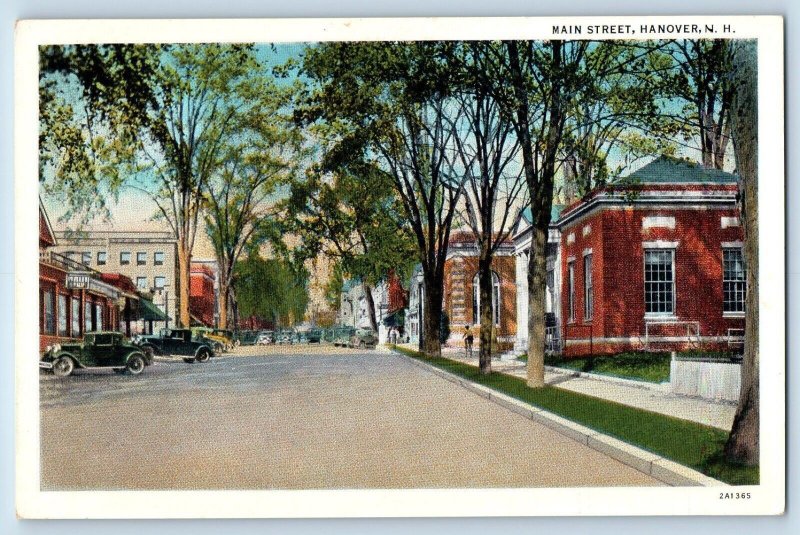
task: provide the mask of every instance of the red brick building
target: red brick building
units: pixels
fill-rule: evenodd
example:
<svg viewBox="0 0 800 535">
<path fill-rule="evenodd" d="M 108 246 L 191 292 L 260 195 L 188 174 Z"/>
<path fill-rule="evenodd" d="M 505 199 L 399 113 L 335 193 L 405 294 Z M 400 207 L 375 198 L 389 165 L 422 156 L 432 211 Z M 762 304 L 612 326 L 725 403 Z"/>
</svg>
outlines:
<svg viewBox="0 0 800 535">
<path fill-rule="evenodd" d="M 120 312 L 125 305 L 125 291 L 101 279 L 96 272 L 79 263 L 48 250 L 56 244 L 53 231 L 43 206 L 40 201 L 39 236 L 39 317 L 40 351 L 44 350 L 46 346 L 54 343 L 81 338 L 85 332 L 104 330 L 116 330 L 120 322 Z"/>
<path fill-rule="evenodd" d="M 480 300 L 478 285 L 478 250 L 474 235 L 467 231 L 456 231 L 451 236 L 444 268 L 444 309 L 449 317 L 451 334 L 447 344 L 452 345 L 463 346 L 464 325 L 469 325 L 477 340 L 480 326 L 479 308 Z M 492 307 L 498 343 L 508 345 L 512 344 L 516 334 L 517 324 L 516 295 L 516 266 L 513 241 L 509 240 L 499 247 L 491 264 L 493 284 L 492 295 Z"/>
<path fill-rule="evenodd" d="M 216 272 L 214 268 L 206 262 L 197 262 L 193 261 L 191 266 L 190 277 L 190 312 L 193 323 L 200 324 L 209 327 L 216 327 L 216 309 L 217 303 L 215 286 Z"/>
<path fill-rule="evenodd" d="M 597 190 L 584 199 L 564 210 L 558 222 L 561 235 L 561 324 L 565 355 L 608 354 L 629 350 L 729 349 L 740 343 L 744 327 L 745 277 L 743 257 L 743 233 L 736 204 L 737 176 L 680 160 L 662 157 L 631 174 L 631 186 Z"/>
</svg>

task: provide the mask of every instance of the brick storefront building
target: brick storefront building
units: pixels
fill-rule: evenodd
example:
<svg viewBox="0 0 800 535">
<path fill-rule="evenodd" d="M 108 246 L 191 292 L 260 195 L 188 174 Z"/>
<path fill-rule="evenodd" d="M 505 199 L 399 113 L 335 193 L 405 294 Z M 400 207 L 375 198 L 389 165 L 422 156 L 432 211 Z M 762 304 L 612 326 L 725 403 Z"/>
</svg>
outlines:
<svg viewBox="0 0 800 535">
<path fill-rule="evenodd" d="M 197 324 L 208 327 L 216 327 L 216 308 L 217 304 L 215 284 L 216 278 L 215 264 L 210 262 L 200 261 L 192 261 L 190 272 L 190 299 L 189 307 L 193 324 Z"/>
<path fill-rule="evenodd" d="M 688 162 L 662 157 L 631 174 L 634 183 L 625 190 L 610 188 L 599 190 L 564 210 L 558 222 L 561 233 L 561 324 L 565 355 L 608 354 L 629 350 L 729 349 L 741 339 L 744 326 L 745 276 L 742 251 L 743 235 L 736 203 L 738 177 L 721 171 L 709 170 Z"/>
<path fill-rule="evenodd" d="M 464 325 L 469 325 L 477 341 L 480 324 L 479 310 L 480 302 L 477 277 L 478 273 L 478 250 L 474 235 L 467 231 L 456 231 L 451 235 L 446 262 L 444 268 L 444 309 L 449 317 L 451 334 L 447 345 L 463 346 Z M 516 288 L 516 265 L 513 242 L 509 240 L 499 246 L 491 265 L 493 285 L 492 292 L 492 307 L 495 324 L 497 340 L 500 344 L 508 346 L 513 343 L 517 331 Z"/>
</svg>

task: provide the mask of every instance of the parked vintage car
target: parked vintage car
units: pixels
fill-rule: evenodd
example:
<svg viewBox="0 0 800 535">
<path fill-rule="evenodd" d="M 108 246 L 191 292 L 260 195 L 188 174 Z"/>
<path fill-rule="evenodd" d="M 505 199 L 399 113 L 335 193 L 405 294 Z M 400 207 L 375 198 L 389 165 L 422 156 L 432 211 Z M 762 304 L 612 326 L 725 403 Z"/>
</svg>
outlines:
<svg viewBox="0 0 800 535">
<path fill-rule="evenodd" d="M 243 346 L 253 345 L 257 343 L 257 340 L 259 336 L 259 331 L 251 330 L 245 330 L 243 331 L 238 331 L 234 336 L 236 343 Z"/>
<path fill-rule="evenodd" d="M 92 368 L 110 368 L 119 373 L 127 372 L 133 375 L 137 375 L 143 372 L 146 366 L 152 364 L 152 353 L 140 346 L 125 339 L 122 333 L 101 331 L 97 332 L 86 333 L 81 343 L 56 344 L 47 347 L 45 352 L 40 361 L 40 368 L 49 369 L 57 376 L 62 377 L 69 376 L 77 368 L 85 369 Z"/>
<path fill-rule="evenodd" d="M 171 329 L 161 329 L 159 335 L 151 335 L 139 336 L 133 341 L 144 349 L 151 350 L 157 355 L 182 357 L 186 363 L 199 362 L 206 362 L 215 355 L 212 344 L 207 340 L 195 338 L 191 329 Z"/>
<path fill-rule="evenodd" d="M 377 345 L 378 341 L 376 334 L 372 329 L 360 328 L 361 329 L 356 329 L 349 339 L 349 347 L 354 348 L 359 348 L 363 349 L 368 348 L 374 349 Z"/>
<path fill-rule="evenodd" d="M 274 331 L 264 330 L 259 333 L 255 343 L 258 345 L 270 345 L 275 343 Z"/>
<path fill-rule="evenodd" d="M 333 329 L 332 341 L 335 346 L 340 346 L 345 347 L 349 345 L 350 338 L 354 334 L 356 329 L 352 327 L 337 327 Z"/>
<path fill-rule="evenodd" d="M 299 337 L 294 329 L 283 329 L 275 332 L 275 343 L 280 344 L 284 344 L 289 345 L 294 344 L 299 342 Z"/>
<path fill-rule="evenodd" d="M 312 328 L 305 333 L 307 343 L 315 343 L 320 344 L 322 340 L 323 332 L 321 329 L 316 328 Z"/>
<path fill-rule="evenodd" d="M 193 327 L 192 329 L 193 336 L 200 341 L 206 341 L 212 345 L 216 353 L 220 353 L 231 350 L 234 346 L 232 339 L 218 333 L 219 330 L 213 329 L 206 327 Z"/>
</svg>

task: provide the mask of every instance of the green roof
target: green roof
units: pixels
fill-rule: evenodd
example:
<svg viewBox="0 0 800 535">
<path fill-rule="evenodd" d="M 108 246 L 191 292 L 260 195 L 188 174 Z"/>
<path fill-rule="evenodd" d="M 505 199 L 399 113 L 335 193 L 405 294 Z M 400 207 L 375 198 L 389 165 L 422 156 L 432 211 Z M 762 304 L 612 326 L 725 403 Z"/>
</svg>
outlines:
<svg viewBox="0 0 800 535">
<path fill-rule="evenodd" d="M 661 156 L 628 176 L 643 184 L 679 184 L 694 183 L 717 184 L 735 184 L 738 180 L 736 175 L 721 170 L 705 168 L 697 162 L 665 156 Z"/>
<path fill-rule="evenodd" d="M 553 204 L 551 208 L 551 222 L 557 221 L 561 213 L 566 206 L 566 205 L 557 204 Z M 521 216 L 527 223 L 532 223 L 531 209 L 529 205 L 523 209 Z"/>
</svg>

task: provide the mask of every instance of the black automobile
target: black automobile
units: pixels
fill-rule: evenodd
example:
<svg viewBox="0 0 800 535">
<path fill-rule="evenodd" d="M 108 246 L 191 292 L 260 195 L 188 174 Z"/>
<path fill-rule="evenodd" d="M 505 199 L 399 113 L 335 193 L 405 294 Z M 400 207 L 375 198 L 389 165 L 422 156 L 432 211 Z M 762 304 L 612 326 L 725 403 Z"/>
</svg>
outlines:
<svg viewBox="0 0 800 535">
<path fill-rule="evenodd" d="M 308 331 L 305 334 L 306 339 L 307 343 L 315 343 L 320 344 L 322 340 L 323 335 L 323 331 L 317 328 L 313 328 Z"/>
<path fill-rule="evenodd" d="M 82 342 L 78 343 L 55 344 L 47 347 L 45 352 L 40 361 L 40 368 L 51 370 L 56 376 L 63 377 L 71 375 L 76 368 L 85 369 L 109 368 L 118 373 L 128 373 L 135 375 L 142 373 L 146 367 L 152 364 L 152 354 L 142 347 L 129 341 L 120 332 L 112 332 L 100 331 L 85 334 Z"/>
<path fill-rule="evenodd" d="M 206 362 L 215 354 L 211 344 L 208 340 L 194 338 L 191 329 L 161 329 L 159 335 L 151 335 L 139 336 L 133 340 L 144 349 L 152 351 L 154 354 L 163 356 L 180 357 L 187 363 L 200 362 Z"/>
</svg>

